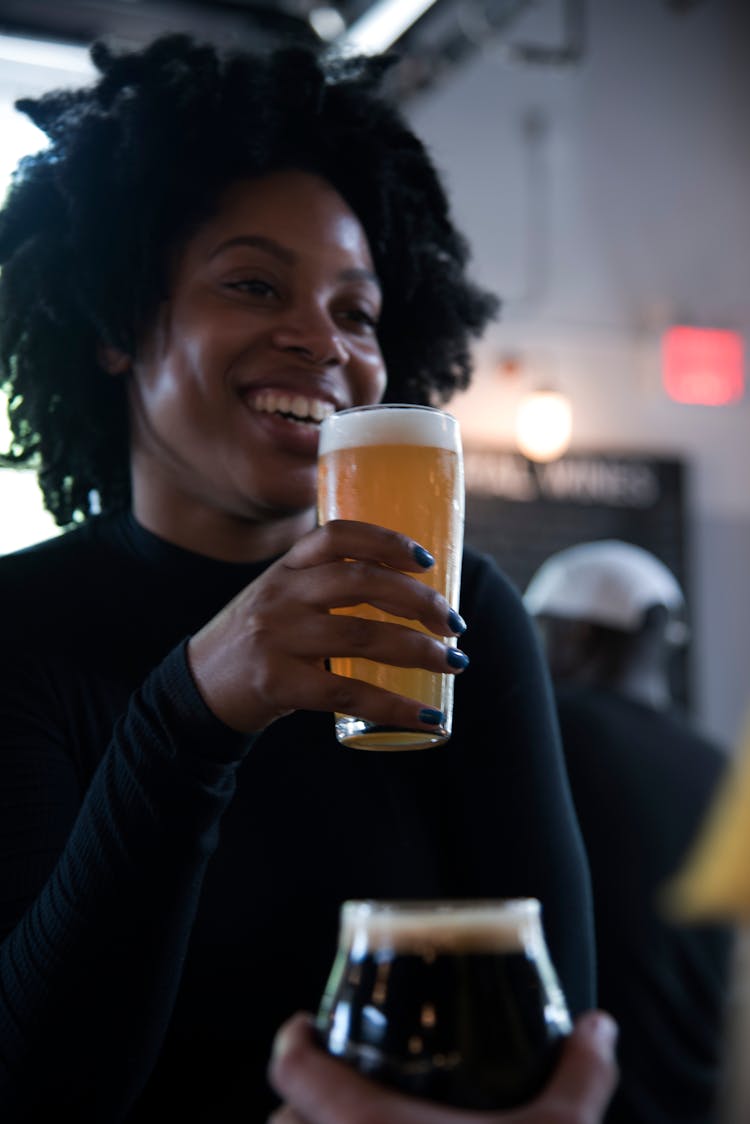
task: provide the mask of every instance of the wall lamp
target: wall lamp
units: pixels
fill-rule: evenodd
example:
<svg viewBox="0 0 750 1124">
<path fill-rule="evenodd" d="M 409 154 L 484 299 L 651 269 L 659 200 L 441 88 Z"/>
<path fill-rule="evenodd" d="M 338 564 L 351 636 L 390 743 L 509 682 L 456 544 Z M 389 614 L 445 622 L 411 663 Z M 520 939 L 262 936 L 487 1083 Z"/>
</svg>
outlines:
<svg viewBox="0 0 750 1124">
<path fill-rule="evenodd" d="M 537 389 L 523 394 L 518 405 L 515 420 L 515 436 L 518 449 L 528 459 L 539 462 L 549 462 L 562 456 L 568 449 L 572 433 L 572 409 L 570 401 L 566 395 L 553 389 Z"/>
</svg>

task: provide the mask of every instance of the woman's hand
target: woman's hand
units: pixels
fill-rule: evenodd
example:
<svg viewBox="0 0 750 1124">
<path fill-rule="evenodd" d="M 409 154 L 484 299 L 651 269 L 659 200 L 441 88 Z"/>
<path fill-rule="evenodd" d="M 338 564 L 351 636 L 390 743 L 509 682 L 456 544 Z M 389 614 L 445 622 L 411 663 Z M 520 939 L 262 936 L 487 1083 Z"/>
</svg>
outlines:
<svg viewBox="0 0 750 1124">
<path fill-rule="evenodd" d="M 276 719 L 298 708 L 355 714 L 383 724 L 428 730 L 434 724 L 419 717 L 424 704 L 357 680 L 336 676 L 326 669 L 325 660 L 333 656 L 361 657 L 384 663 L 450 673 L 456 670 L 446 662 L 453 649 L 435 637 L 454 635 L 462 630 L 446 599 L 405 571 L 425 573 L 430 556 L 406 536 L 371 524 L 335 520 L 303 537 L 189 641 L 188 658 L 197 686 L 209 708 L 228 726 L 244 732 L 258 732 Z M 418 621 L 435 636 L 401 625 L 330 613 L 330 609 L 366 603 L 396 616 Z"/>
<path fill-rule="evenodd" d="M 543 1092 L 532 1102 L 521 1108 L 507 1111 L 479 1112 L 445 1108 L 414 1097 L 397 1094 L 364 1078 L 347 1065 L 331 1057 L 314 1044 L 309 1015 L 297 1014 L 279 1030 L 269 1071 L 270 1082 L 287 1103 L 269 1118 L 268 1124 L 599 1124 L 618 1080 L 614 1052 L 617 1032 L 615 1022 L 604 1012 L 592 1011 L 580 1017 L 564 1046 L 556 1071 Z"/>
</svg>

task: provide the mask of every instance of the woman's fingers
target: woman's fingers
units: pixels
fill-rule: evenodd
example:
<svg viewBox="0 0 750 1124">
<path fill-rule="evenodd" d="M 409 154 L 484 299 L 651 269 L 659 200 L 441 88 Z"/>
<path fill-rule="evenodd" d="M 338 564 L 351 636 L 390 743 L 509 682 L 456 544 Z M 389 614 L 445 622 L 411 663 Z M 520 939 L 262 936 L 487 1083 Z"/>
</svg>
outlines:
<svg viewBox="0 0 750 1124">
<path fill-rule="evenodd" d="M 386 621 L 370 613 L 367 607 L 358 607 L 353 615 L 345 615 L 335 612 L 321 620 L 313 616 L 298 620 L 294 633 L 289 639 L 290 648 L 302 659 L 320 657 L 324 651 L 324 658 L 362 658 L 404 668 L 422 668 L 440 673 L 458 674 L 468 666 L 468 658 L 453 644 L 437 638 L 417 627 Z"/>
<path fill-rule="evenodd" d="M 607 1013 L 593 1010 L 576 1019 L 574 1030 L 565 1043 L 558 1067 L 544 1094 L 544 1101 L 550 1112 L 550 1124 L 557 1119 L 564 1121 L 574 1120 L 578 1124 L 599 1124 L 617 1084 L 618 1072 L 615 1060 L 615 1049 L 617 1037 L 617 1024 Z M 536 1118 L 530 1111 L 527 1117 L 520 1114 L 518 1124 L 536 1124 Z M 571 1115 L 571 1109 L 576 1109 L 576 1115 Z"/>
<path fill-rule="evenodd" d="M 277 563 L 282 571 L 303 571 L 307 580 L 304 587 L 311 600 L 328 608 L 367 603 L 395 616 L 418 621 L 436 635 L 454 635 L 462 632 L 462 623 L 447 600 L 431 586 L 429 579 L 434 566 L 434 559 L 423 547 L 404 535 L 375 525 L 350 521 L 333 521 L 305 536 Z"/>
<path fill-rule="evenodd" d="M 269 1072 L 270 1081 L 279 1094 L 305 1119 L 314 1124 L 374 1124 L 454 1124 L 456 1117 L 453 1113 L 446 1118 L 440 1108 L 409 1098 L 406 1102 L 389 1091 L 363 1078 L 343 1063 L 330 1057 L 313 1043 L 309 1017 L 299 1014 L 291 1018 L 282 1028 L 277 1036 Z"/>
<path fill-rule="evenodd" d="M 285 564 L 293 568 L 306 568 L 342 558 L 356 558 L 407 571 L 424 571 L 431 568 L 433 557 L 429 550 L 403 534 L 369 523 L 345 520 L 335 520 L 325 524 L 299 540 L 284 557 Z"/>
<path fill-rule="evenodd" d="M 300 709 L 315 709 L 365 717 L 376 724 L 420 730 L 433 730 L 445 720 L 442 713 L 425 704 L 423 700 L 416 700 L 389 692 L 360 680 L 336 675 L 320 671 L 321 680 L 315 684 L 312 679 L 301 688 L 304 695 L 309 691 L 309 699 L 301 704 Z"/>
<path fill-rule="evenodd" d="M 227 701 L 226 708 L 219 716 L 228 725 L 238 730 L 251 730 L 250 720 L 245 718 L 255 699 L 262 700 L 255 709 L 278 716 L 293 709 L 326 711 L 362 716 L 377 724 L 427 731 L 432 731 L 445 719 L 442 714 L 424 702 L 389 692 L 358 679 L 335 675 L 324 670 L 301 663 L 291 668 L 290 673 L 293 682 L 289 690 L 278 688 L 273 668 L 267 672 L 255 672 L 245 684 L 245 690 L 239 702 Z M 291 697 L 295 700 L 293 707 L 286 704 Z"/>
<path fill-rule="evenodd" d="M 329 710 L 356 714 L 375 722 L 417 729 L 434 728 L 443 716 L 422 711 L 423 700 L 402 698 L 358 680 L 335 676 L 326 669 L 326 660 L 349 657 L 449 674 L 462 672 L 469 660 L 440 637 L 459 635 L 465 626 L 446 600 L 417 577 L 431 568 L 431 560 L 408 537 L 368 524 L 336 522 L 310 533 L 245 589 L 188 642 L 188 658 L 197 686 L 209 708 L 227 725 L 244 732 L 260 731 L 280 716 L 297 709 Z M 384 613 L 422 627 L 374 619 Z M 336 611 L 362 605 L 356 617 Z M 404 573 L 396 565 L 418 573 Z"/>
<path fill-rule="evenodd" d="M 404 620 L 417 621 L 432 633 L 441 636 L 456 634 L 451 606 L 445 598 L 417 575 L 408 574 L 369 562 L 354 560 L 338 560 L 306 569 L 299 593 L 307 603 L 325 610 L 367 604 Z"/>
<path fill-rule="evenodd" d="M 398 1095 L 367 1080 L 342 1063 L 330 1057 L 313 1042 L 310 1016 L 303 1014 L 294 1015 L 278 1032 L 268 1076 L 276 1091 L 289 1103 L 281 1112 L 293 1112 L 291 1117 L 272 1118 L 275 1124 L 449 1124 L 600 1124 L 617 1081 L 617 1070 L 614 1058 L 617 1025 L 604 1012 L 590 1012 L 577 1020 L 573 1033 L 566 1042 L 553 1078 L 542 1093 L 525 1107 L 505 1112 L 477 1112 L 446 1108 L 415 1098 Z"/>
<path fill-rule="evenodd" d="M 333 674 L 325 668 L 322 654 L 330 645 L 321 648 L 321 656 L 314 655 L 317 644 L 309 644 L 304 640 L 305 626 L 299 622 L 294 636 L 286 646 L 280 636 L 265 642 L 266 629 L 257 631 L 251 636 L 230 629 L 224 630 L 216 620 L 191 638 L 188 647 L 188 660 L 197 686 L 206 703 L 226 725 L 243 732 L 259 731 L 277 718 L 297 708 L 357 714 L 377 723 L 417 729 L 432 729 L 443 720 L 441 714 L 424 707 L 424 701 L 393 694 L 361 680 Z M 419 633 L 414 640 L 409 634 L 401 646 L 371 644 L 368 650 L 360 645 L 355 655 L 376 658 L 379 651 L 401 666 L 419 666 L 447 673 L 457 673 L 463 669 L 449 665 L 448 658 L 457 654 Z M 409 633 L 415 630 L 369 621 L 375 629 Z"/>
</svg>

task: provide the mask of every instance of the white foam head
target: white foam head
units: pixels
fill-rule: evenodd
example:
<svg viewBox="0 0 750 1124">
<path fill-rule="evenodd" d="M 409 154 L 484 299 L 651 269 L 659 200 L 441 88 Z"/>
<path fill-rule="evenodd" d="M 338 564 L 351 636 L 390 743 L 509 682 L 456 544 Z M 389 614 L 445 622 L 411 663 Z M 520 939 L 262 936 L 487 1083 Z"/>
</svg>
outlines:
<svg viewBox="0 0 750 1124">
<path fill-rule="evenodd" d="M 340 449 L 369 445 L 412 444 L 460 451 L 460 433 L 457 420 L 450 414 L 433 408 L 401 404 L 387 404 L 344 410 L 328 416 L 320 425 L 319 456 Z"/>
</svg>

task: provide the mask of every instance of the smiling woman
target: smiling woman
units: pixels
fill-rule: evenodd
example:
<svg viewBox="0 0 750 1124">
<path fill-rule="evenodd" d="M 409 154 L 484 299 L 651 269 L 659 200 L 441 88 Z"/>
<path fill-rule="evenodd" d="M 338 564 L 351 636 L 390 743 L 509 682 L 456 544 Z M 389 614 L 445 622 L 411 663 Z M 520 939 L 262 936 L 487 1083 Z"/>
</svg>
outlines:
<svg viewBox="0 0 750 1124">
<path fill-rule="evenodd" d="M 182 546 L 233 562 L 279 554 L 314 524 L 318 423 L 327 412 L 379 401 L 387 383 L 377 332 L 382 296 L 364 230 L 346 202 L 322 178 L 298 171 L 284 171 L 234 185 L 222 195 L 215 214 L 185 243 L 172 274 L 169 308 L 145 334 L 128 383 L 133 510 L 141 524 Z M 110 361 L 129 370 L 132 363 L 119 350 L 109 349 Z"/>
<path fill-rule="evenodd" d="M 35 464 L 48 509 L 66 533 L 0 560 L 0 792 L 0 1113 L 5 1124 L 70 1111 L 81 1124 L 168 1119 L 186 1101 L 196 1122 L 264 1121 L 275 1102 L 265 1072 L 273 1032 L 296 1008 L 317 1003 L 331 961 L 340 902 L 347 897 L 529 896 L 542 900 L 547 941 L 573 1014 L 591 1003 L 592 942 L 587 870 L 567 788 L 544 663 L 519 597 L 492 562 L 466 549 L 461 597 L 472 668 L 457 681 L 452 741 L 433 755 L 356 754 L 335 742 L 332 711 L 425 733 L 443 717 L 420 700 L 331 672 L 331 658 L 352 656 L 457 676 L 469 662 L 455 655 L 463 619 L 418 577 L 449 546 L 351 520 L 314 526 L 319 420 L 335 410 L 386 401 L 443 402 L 470 380 L 469 345 L 497 305 L 466 277 L 468 254 L 431 161 L 395 109 L 375 91 L 384 60 L 323 60 L 304 50 L 229 55 L 174 35 L 122 57 L 94 47 L 100 78 L 91 86 L 20 103 L 50 138 L 50 147 L 24 164 L 0 216 L 0 372 L 12 392 L 10 464 Z M 364 604 L 424 626 L 418 629 L 331 611 Z"/>
</svg>

